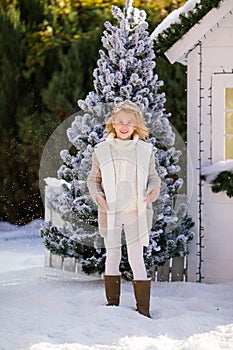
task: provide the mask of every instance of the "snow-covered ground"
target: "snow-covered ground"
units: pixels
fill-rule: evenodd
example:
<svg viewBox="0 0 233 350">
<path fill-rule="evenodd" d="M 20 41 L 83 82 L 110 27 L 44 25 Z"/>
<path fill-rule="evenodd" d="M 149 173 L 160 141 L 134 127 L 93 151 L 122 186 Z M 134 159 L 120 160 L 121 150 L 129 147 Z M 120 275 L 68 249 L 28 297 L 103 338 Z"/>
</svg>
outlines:
<svg viewBox="0 0 233 350">
<path fill-rule="evenodd" d="M 38 233 L 41 221 L 37 220 L 21 228 L 5 223 L 0 223 L 0 299 L 1 303 L 0 320 L 0 350 L 7 350 L 178 350 L 215 350 L 220 349 L 229 350 L 233 349 L 233 283 L 229 283 L 213 285 L 189 283 L 152 283 L 151 313 L 153 318 L 149 319 L 138 314 L 135 310 L 135 303 L 130 282 L 123 282 L 122 289 L 121 305 L 117 307 L 105 307 L 103 279 L 43 267 L 44 261 L 43 245 Z"/>
</svg>

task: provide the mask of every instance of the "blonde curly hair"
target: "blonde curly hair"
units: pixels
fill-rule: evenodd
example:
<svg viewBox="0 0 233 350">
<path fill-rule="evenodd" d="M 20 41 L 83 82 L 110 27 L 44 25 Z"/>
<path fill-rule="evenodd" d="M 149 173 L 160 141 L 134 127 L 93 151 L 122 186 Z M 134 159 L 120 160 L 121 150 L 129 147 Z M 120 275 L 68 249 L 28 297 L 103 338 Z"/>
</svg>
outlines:
<svg viewBox="0 0 233 350">
<path fill-rule="evenodd" d="M 111 117 L 107 120 L 106 125 L 106 132 L 105 137 L 107 137 L 110 133 L 114 133 L 116 136 L 115 130 L 113 126 L 113 124 L 118 113 L 122 110 L 132 114 L 134 119 L 135 129 L 133 136 L 136 134 L 138 135 L 140 139 L 145 140 L 148 138 L 149 133 L 147 127 L 146 127 L 144 118 L 138 106 L 134 103 L 128 100 L 126 100 L 117 104 L 116 104 L 112 112 Z"/>
</svg>

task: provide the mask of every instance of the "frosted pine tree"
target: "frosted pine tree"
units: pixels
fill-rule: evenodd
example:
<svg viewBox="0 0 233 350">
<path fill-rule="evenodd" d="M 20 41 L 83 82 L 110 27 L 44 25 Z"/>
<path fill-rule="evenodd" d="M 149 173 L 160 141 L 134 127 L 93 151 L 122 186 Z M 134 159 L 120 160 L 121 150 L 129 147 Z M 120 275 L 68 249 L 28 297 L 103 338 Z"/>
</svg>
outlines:
<svg viewBox="0 0 233 350">
<path fill-rule="evenodd" d="M 139 106 L 146 120 L 150 135 L 149 141 L 153 144 L 156 157 L 156 166 L 163 183 L 159 198 L 153 205 L 154 216 L 150 242 L 145 258 L 149 275 L 151 265 L 165 263 L 170 257 L 186 255 L 187 251 L 187 243 L 193 236 L 191 229 L 193 224 L 191 219 L 187 214 L 187 204 L 182 204 L 174 211 L 174 205 L 176 196 L 183 183 L 182 179 L 177 176 L 180 170 L 178 163 L 181 152 L 174 147 L 175 135 L 169 122 L 169 116 L 164 109 L 165 94 L 159 91 L 163 83 L 154 72 L 155 66 L 155 54 L 153 50 L 153 43 L 149 35 L 145 11 L 132 7 L 132 1 L 126 1 L 126 5 L 123 11 L 116 6 L 112 6 L 112 13 L 119 25 L 114 25 L 109 22 L 105 23 L 105 30 L 102 37 L 102 41 L 104 49 L 100 51 L 100 58 L 93 73 L 95 91 L 89 93 L 85 100 L 79 100 L 78 104 L 82 113 L 77 114 L 73 123 L 66 132 L 73 148 L 60 152 L 64 163 L 58 171 L 58 178 L 65 180 L 63 192 L 52 198 L 50 205 L 60 214 L 64 221 L 64 226 L 60 228 L 55 227 L 52 223 L 46 222 L 41 231 L 46 247 L 53 252 L 67 256 L 74 256 L 82 265 L 83 269 L 86 273 L 103 272 L 104 268 L 105 252 L 102 240 L 98 234 L 97 219 L 97 208 L 88 194 L 86 183 L 87 175 L 91 168 L 91 159 L 94 147 L 97 143 L 102 142 L 105 124 L 115 104 L 124 100 L 130 100 Z M 124 246 L 121 267 L 122 273 L 128 276 L 130 268 L 126 258 L 126 250 Z"/>
</svg>

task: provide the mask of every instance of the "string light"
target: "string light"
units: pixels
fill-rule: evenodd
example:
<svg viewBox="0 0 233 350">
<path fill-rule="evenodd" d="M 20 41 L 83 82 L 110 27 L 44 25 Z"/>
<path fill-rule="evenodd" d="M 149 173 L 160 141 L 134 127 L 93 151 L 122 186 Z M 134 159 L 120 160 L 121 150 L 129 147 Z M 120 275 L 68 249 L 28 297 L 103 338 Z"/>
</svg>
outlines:
<svg viewBox="0 0 233 350">
<path fill-rule="evenodd" d="M 229 198 L 233 197 L 233 172 L 231 171 L 221 171 L 211 182 L 211 188 L 213 193 L 226 192 L 226 194 Z M 206 180 L 206 176 L 202 176 L 202 180 Z"/>
<path fill-rule="evenodd" d="M 203 142 L 202 135 L 202 102 L 204 98 L 205 97 L 201 95 L 204 89 L 202 85 L 202 64 L 203 66 L 202 59 L 202 44 L 203 43 L 199 42 L 199 51 L 198 53 L 200 58 L 199 61 L 199 76 L 198 80 L 199 84 L 199 102 L 198 106 L 199 112 L 199 128 L 198 132 L 199 146 L 199 156 L 198 161 L 199 167 L 198 165 L 199 178 L 200 180 L 198 184 L 199 193 L 198 194 L 198 205 L 199 227 L 198 225 L 199 242 L 197 243 L 198 249 L 197 255 L 199 258 L 198 266 L 197 268 L 198 282 L 200 282 L 201 283 L 203 278 L 202 273 L 202 264 L 204 261 L 202 257 L 202 252 L 203 246 L 202 242 L 204 237 L 203 230 L 204 232 L 204 228 L 202 224 L 202 208 L 203 204 L 202 197 L 202 189 L 203 185 L 201 179 L 202 154 L 203 151 L 202 146 Z"/>
</svg>

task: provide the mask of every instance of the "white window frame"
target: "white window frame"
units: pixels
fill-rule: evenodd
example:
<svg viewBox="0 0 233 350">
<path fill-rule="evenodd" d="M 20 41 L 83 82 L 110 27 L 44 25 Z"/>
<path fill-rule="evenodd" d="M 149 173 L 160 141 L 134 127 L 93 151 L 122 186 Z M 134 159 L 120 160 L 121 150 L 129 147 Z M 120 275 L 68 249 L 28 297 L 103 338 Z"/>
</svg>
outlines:
<svg viewBox="0 0 233 350">
<path fill-rule="evenodd" d="M 212 78 L 212 159 L 213 163 L 225 160 L 225 88 L 233 88 L 233 73 L 228 74 L 224 73 L 222 74 L 214 74 Z"/>
</svg>

